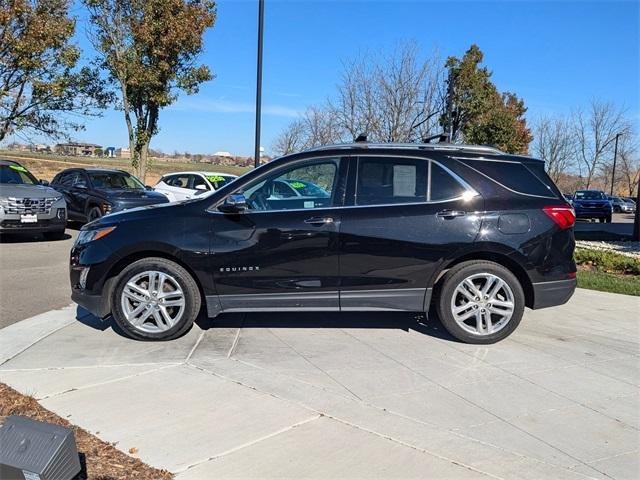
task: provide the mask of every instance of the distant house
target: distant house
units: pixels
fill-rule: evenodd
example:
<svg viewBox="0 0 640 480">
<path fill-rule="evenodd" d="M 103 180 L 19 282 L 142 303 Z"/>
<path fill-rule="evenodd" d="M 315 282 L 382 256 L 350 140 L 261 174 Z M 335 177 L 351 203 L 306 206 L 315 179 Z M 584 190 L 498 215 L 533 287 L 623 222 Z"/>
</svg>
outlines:
<svg viewBox="0 0 640 480">
<path fill-rule="evenodd" d="M 229 152 L 224 151 L 221 151 L 214 153 L 215 158 L 216 157 L 220 157 L 231 158 L 234 156 Z"/>
<path fill-rule="evenodd" d="M 115 154 L 117 157 L 124 158 L 131 158 L 131 152 L 129 148 L 122 147 L 115 150 Z"/>
<path fill-rule="evenodd" d="M 57 153 L 65 155 L 76 156 L 91 156 L 95 154 L 96 149 L 102 149 L 101 145 L 86 143 L 70 142 L 72 143 L 66 143 L 56 144 L 55 149 Z"/>
</svg>

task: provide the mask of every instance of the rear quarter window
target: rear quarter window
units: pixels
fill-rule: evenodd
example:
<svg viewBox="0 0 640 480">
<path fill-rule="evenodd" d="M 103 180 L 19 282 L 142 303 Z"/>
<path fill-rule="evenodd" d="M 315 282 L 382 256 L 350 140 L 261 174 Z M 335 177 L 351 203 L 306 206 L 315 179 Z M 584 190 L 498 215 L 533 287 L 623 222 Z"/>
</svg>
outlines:
<svg viewBox="0 0 640 480">
<path fill-rule="evenodd" d="M 543 162 L 539 167 L 518 162 L 466 159 L 460 161 L 464 164 L 506 188 L 520 194 L 552 198 L 556 198 L 560 195 L 552 181 L 545 173 Z"/>
</svg>

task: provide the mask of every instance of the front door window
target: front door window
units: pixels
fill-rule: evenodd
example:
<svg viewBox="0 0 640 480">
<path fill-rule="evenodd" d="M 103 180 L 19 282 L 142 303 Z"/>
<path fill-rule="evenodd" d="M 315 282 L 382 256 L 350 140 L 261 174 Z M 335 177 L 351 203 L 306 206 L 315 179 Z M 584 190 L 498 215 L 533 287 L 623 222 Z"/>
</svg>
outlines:
<svg viewBox="0 0 640 480">
<path fill-rule="evenodd" d="M 247 186 L 243 189 L 250 211 L 265 211 L 309 209 L 319 209 L 333 206 L 339 159 L 323 159 L 318 161 L 308 162 L 285 169 L 281 169 Z"/>
</svg>

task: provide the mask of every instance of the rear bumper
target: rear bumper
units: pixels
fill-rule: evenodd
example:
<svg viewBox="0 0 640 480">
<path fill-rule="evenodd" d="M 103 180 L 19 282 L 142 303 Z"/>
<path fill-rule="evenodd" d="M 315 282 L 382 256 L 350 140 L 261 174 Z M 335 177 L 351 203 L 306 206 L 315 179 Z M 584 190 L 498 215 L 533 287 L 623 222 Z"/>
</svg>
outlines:
<svg viewBox="0 0 640 480">
<path fill-rule="evenodd" d="M 577 283 L 577 279 L 568 279 L 564 280 L 535 283 L 533 284 L 534 296 L 534 300 L 533 309 L 537 309 L 561 305 L 567 302 L 571 297 L 576 289 Z"/>
</svg>

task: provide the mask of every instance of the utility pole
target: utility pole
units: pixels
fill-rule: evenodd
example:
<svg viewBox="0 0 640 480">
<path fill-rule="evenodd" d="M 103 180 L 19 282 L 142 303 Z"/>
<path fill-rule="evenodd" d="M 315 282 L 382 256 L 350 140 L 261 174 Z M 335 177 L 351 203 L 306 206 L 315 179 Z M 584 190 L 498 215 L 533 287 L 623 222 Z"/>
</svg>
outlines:
<svg viewBox="0 0 640 480">
<path fill-rule="evenodd" d="M 258 41 L 257 64 L 257 75 L 256 98 L 256 110 L 255 133 L 255 141 L 254 166 L 257 167 L 260 165 L 260 141 L 261 119 L 261 101 L 262 79 L 262 68 L 263 46 L 263 28 L 264 6 L 264 0 L 258 0 L 259 4 L 258 21 Z"/>
<path fill-rule="evenodd" d="M 614 156 L 611 184 L 610 189 L 610 195 L 613 196 L 614 183 L 615 179 L 616 164 L 617 158 L 618 142 L 618 138 L 622 135 L 621 133 L 617 133 L 615 137 Z"/>
</svg>

